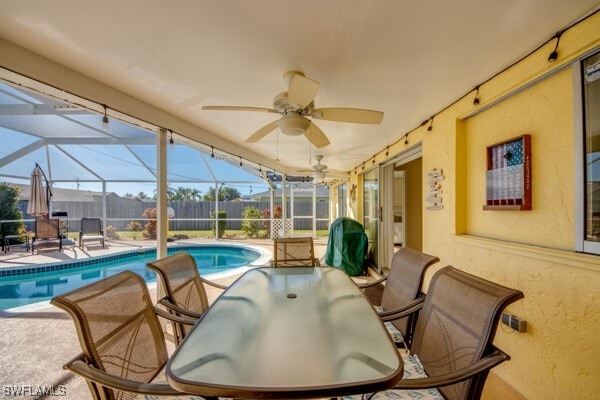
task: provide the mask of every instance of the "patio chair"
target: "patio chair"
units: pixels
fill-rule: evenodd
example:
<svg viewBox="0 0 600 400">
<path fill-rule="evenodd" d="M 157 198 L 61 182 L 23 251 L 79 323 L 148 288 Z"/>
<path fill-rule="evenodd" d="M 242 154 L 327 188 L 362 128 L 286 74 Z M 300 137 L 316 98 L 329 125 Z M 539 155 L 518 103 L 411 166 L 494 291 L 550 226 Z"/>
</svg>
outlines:
<svg viewBox="0 0 600 400">
<path fill-rule="evenodd" d="M 270 262 L 271 267 L 291 266 L 320 266 L 320 260 L 314 256 L 314 245 L 312 237 L 302 237 L 300 238 L 280 238 L 274 239 L 274 258 Z"/>
<path fill-rule="evenodd" d="M 422 285 L 424 273 L 427 267 L 439 261 L 439 258 L 404 246 L 393 255 L 390 271 L 387 275 L 373 282 L 359 284 L 376 307 L 381 317 L 393 315 L 425 301 L 420 290 Z M 396 344 L 408 349 L 410 344 L 412 331 L 418 314 L 412 314 L 402 318 L 385 322 L 386 327 Z"/>
<path fill-rule="evenodd" d="M 403 354 L 404 368 L 403 378 L 393 389 L 367 396 L 368 400 L 418 398 L 456 400 L 475 400 L 480 399 L 484 384 L 490 369 L 499 364 L 510 359 L 507 354 L 494 347 L 492 343 L 502 311 L 509 304 L 524 297 L 521 291 L 508 288 L 447 266 L 434 274 L 419 317 L 416 323 L 410 354 Z"/>
<path fill-rule="evenodd" d="M 166 295 L 158 302 L 174 315 L 196 319 L 200 318 L 209 306 L 208 298 L 204 284 L 223 290 L 228 287 L 208 280 L 200 276 L 195 259 L 188 253 L 183 250 L 174 254 L 146 264 L 146 266 L 158 274 Z M 174 323 L 173 328 L 174 341 L 178 345 L 190 330 L 190 326 Z"/>
<path fill-rule="evenodd" d="M 62 235 L 60 231 L 60 226 L 59 219 L 36 219 L 34 228 L 35 232 L 35 235 L 32 240 L 32 255 L 37 247 L 58 247 L 60 252 L 62 249 Z"/>
<path fill-rule="evenodd" d="M 63 368 L 83 377 L 86 381 L 94 399 L 133 399 L 137 393 L 149 396 L 173 396 L 182 397 L 182 393 L 171 388 L 168 384 L 151 383 L 164 378 L 161 372 L 166 364 L 168 357 L 165 340 L 157 314 L 169 319 L 177 318 L 154 307 L 146 284 L 140 276 L 130 271 L 125 271 L 118 274 L 93 283 L 65 294 L 54 297 L 50 303 L 68 312 L 72 318 L 79 337 L 82 353 L 66 363 Z M 181 323 L 186 321 L 182 318 L 178 318 Z M 199 400 L 203 397 L 193 396 Z"/>
<path fill-rule="evenodd" d="M 102 227 L 102 220 L 99 218 L 81 218 L 81 226 L 79 234 L 79 247 L 83 249 L 83 244 L 88 241 L 100 241 L 104 249 L 105 245 L 104 233 Z"/>
</svg>

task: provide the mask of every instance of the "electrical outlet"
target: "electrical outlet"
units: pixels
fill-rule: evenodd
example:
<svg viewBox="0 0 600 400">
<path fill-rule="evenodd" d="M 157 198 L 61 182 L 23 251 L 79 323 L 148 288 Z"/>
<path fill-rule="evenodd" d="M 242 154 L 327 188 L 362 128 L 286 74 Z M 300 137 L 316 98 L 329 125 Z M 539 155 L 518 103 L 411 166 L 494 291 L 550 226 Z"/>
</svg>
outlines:
<svg viewBox="0 0 600 400">
<path fill-rule="evenodd" d="M 502 318 L 502 323 L 506 325 L 519 332 L 526 332 L 526 326 L 527 324 L 525 320 L 523 320 L 516 316 L 506 313 L 502 313 L 501 320 Z"/>
</svg>

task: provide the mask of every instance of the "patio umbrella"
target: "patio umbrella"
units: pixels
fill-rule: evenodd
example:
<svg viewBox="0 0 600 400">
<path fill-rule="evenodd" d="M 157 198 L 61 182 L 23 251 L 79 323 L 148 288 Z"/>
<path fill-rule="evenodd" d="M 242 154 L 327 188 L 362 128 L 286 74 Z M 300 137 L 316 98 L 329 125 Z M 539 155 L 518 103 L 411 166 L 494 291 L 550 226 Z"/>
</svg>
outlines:
<svg viewBox="0 0 600 400">
<path fill-rule="evenodd" d="M 29 215 L 40 216 L 47 215 L 49 211 L 49 196 L 47 192 L 48 188 L 44 189 L 43 179 L 45 180 L 45 175 L 39 165 L 37 163 L 31 175 L 30 193 L 27 211 Z M 48 183 L 46 179 L 46 186 L 48 186 Z"/>
</svg>

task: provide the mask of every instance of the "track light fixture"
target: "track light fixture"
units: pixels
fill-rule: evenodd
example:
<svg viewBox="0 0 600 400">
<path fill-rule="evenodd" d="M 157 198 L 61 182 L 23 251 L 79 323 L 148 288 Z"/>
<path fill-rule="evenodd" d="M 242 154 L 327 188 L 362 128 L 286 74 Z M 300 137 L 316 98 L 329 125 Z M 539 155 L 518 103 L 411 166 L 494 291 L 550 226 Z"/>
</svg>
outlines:
<svg viewBox="0 0 600 400">
<path fill-rule="evenodd" d="M 243 165 L 242 161 L 242 157 L 240 155 L 239 159 L 240 161 L 239 162 L 239 166 L 242 167 Z"/>
<path fill-rule="evenodd" d="M 386 151 L 385 155 L 388 156 L 389 154 L 389 146 L 386 147 Z"/>
<path fill-rule="evenodd" d="M 211 144 L 211 158 L 215 158 L 214 152 L 214 148 Z"/>
<path fill-rule="evenodd" d="M 558 54 L 557 50 L 560 40 L 562 33 L 562 31 L 559 31 L 554 35 L 553 40 L 555 37 L 556 41 L 555 47 L 554 49 L 550 54 L 548 58 L 549 63 L 550 62 L 553 62 L 557 60 L 558 56 Z"/>
<path fill-rule="evenodd" d="M 104 115 L 102 119 L 102 129 L 107 130 L 109 130 L 109 120 L 107 114 L 107 106 L 103 104 L 104 111 Z"/>
<path fill-rule="evenodd" d="M 372 160 L 372 164 L 376 163 L 375 162 L 376 156 L 374 155 Z"/>
<path fill-rule="evenodd" d="M 408 143 L 408 133 L 407 135 L 406 133 L 405 138 L 404 144 L 407 145 L 408 145 L 409 141 Z"/>
<path fill-rule="evenodd" d="M 432 131 L 433 122 L 434 118 L 434 117 L 433 115 L 430 119 L 430 123 L 427 129 L 427 131 Z"/>
<path fill-rule="evenodd" d="M 480 104 L 479 93 L 480 86 L 478 85 L 473 89 L 476 91 L 474 100 L 473 101 L 473 105 L 478 105 Z"/>
</svg>

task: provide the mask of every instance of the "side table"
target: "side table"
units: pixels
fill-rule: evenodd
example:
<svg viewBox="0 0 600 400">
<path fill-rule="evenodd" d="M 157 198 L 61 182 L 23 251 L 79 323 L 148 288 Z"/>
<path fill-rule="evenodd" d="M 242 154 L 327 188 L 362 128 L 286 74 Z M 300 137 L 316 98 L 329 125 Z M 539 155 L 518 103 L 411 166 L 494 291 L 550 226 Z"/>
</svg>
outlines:
<svg viewBox="0 0 600 400">
<path fill-rule="evenodd" d="M 31 237 L 27 234 L 18 234 L 14 235 L 8 235 L 4 236 L 3 241 L 3 245 L 4 253 L 7 253 L 10 249 L 10 239 L 26 238 L 25 239 L 26 249 L 27 253 L 29 251 L 31 246 L 30 247 Z"/>
</svg>

